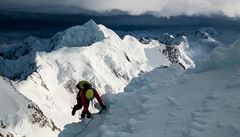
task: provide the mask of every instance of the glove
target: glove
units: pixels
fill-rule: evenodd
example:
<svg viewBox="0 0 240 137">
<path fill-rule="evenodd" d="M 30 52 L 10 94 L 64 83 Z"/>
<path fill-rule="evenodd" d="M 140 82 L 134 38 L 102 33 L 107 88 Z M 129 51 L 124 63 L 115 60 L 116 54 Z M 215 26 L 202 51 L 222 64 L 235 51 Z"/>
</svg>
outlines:
<svg viewBox="0 0 240 137">
<path fill-rule="evenodd" d="M 87 118 L 91 118 L 92 116 L 92 114 L 88 111 L 86 112 L 82 111 L 81 118 L 85 118 L 86 114 L 87 116 Z"/>
</svg>

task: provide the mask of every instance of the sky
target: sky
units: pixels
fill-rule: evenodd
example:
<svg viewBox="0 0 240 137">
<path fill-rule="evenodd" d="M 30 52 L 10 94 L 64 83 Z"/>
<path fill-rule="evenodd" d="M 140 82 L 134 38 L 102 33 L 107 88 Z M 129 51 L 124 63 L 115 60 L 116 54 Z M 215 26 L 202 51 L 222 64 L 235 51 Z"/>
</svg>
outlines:
<svg viewBox="0 0 240 137">
<path fill-rule="evenodd" d="M 161 17 L 165 17 L 182 15 L 186 15 L 190 16 L 195 15 L 204 15 L 221 14 L 225 15 L 229 17 L 240 17 L 240 0 L 0 0 L 1 5 L 1 9 L 12 9 L 17 10 L 19 9 L 23 10 L 34 11 L 34 7 L 43 8 L 45 13 L 49 10 L 45 8 L 50 6 L 49 12 L 53 12 L 52 8 L 66 7 L 64 8 L 60 8 L 62 12 L 69 12 L 69 8 L 67 11 L 67 8 L 72 6 L 77 7 L 82 9 L 93 10 L 98 12 L 102 12 L 109 11 L 113 9 L 118 9 L 124 11 L 126 11 L 132 15 L 136 15 L 143 14 L 147 12 L 156 16 Z"/>
</svg>

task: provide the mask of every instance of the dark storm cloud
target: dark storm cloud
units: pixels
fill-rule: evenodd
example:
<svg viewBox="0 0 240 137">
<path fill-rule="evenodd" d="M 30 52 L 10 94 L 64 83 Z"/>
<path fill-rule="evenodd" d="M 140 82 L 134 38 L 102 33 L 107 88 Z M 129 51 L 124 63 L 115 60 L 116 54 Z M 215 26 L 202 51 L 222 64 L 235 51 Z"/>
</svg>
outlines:
<svg viewBox="0 0 240 137">
<path fill-rule="evenodd" d="M 28 8 L 34 11 L 34 8 L 30 7 L 43 7 L 46 13 L 48 10 L 44 6 L 50 6 L 51 8 L 64 7 L 68 7 L 72 6 L 90 10 L 94 10 L 98 12 L 102 12 L 114 9 L 118 9 L 120 10 L 127 11 L 131 14 L 135 15 L 142 14 L 148 12 L 157 16 L 166 16 L 189 15 L 210 15 L 214 13 L 221 13 L 230 17 L 240 16 L 240 0 L 1 0 L 1 9 L 23 9 L 27 10 Z M 62 12 L 68 12 L 69 10 L 62 8 Z M 53 9 L 49 9 L 50 13 Z"/>
</svg>

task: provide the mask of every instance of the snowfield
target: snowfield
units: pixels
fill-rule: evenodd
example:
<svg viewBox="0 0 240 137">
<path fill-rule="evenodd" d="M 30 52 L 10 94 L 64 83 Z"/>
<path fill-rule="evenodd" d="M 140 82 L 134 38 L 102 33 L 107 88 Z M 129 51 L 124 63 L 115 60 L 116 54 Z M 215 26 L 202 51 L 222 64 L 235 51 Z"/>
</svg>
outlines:
<svg viewBox="0 0 240 137">
<path fill-rule="evenodd" d="M 187 37 L 176 38 L 170 36 L 171 40 L 164 39 L 164 41 L 171 42 L 170 46 L 155 40 L 140 43 L 135 37 L 128 35 L 121 38 L 113 31 L 102 25 L 97 25 L 92 19 L 90 21 L 81 26 L 74 26 L 56 34 L 49 40 L 43 40 L 30 36 L 25 42 L 10 49 L 4 50 L 0 59 L 0 74 L 6 78 L 1 77 L 0 126 L 0 136 L 10 135 L 32 137 L 52 136 L 67 137 L 129 137 L 133 136 L 144 137 L 152 136 L 161 137 L 224 137 L 228 136 L 235 137 L 240 136 L 240 91 L 240 56 L 240 42 L 238 41 L 229 46 L 216 46 L 205 60 L 195 62 L 190 58 L 194 56 L 194 50 L 189 43 Z M 94 113 L 94 119 L 79 120 L 80 110 L 75 116 L 71 116 L 71 107 L 75 104 L 77 91 L 74 86 L 81 80 L 88 80 L 92 82 L 109 108 L 106 114 L 98 115 Z M 206 36 L 208 41 L 214 41 L 213 35 L 221 35 L 213 31 L 202 30 L 201 35 L 195 34 L 201 38 Z M 99 112 L 94 106 L 95 100 L 88 110 L 93 113 Z M 9 104 L 7 108 L 4 104 Z"/>
</svg>

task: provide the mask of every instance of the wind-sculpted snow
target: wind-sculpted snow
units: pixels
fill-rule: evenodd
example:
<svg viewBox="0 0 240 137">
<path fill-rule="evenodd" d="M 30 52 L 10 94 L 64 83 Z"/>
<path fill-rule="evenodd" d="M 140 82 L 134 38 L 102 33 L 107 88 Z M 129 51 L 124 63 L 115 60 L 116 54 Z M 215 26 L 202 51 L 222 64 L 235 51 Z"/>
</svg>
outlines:
<svg viewBox="0 0 240 137">
<path fill-rule="evenodd" d="M 228 67 L 234 65 L 239 65 L 240 63 L 240 40 L 238 40 L 236 41 L 228 47 L 219 47 L 215 48 L 211 54 L 207 59 L 203 61 L 199 61 L 197 64 L 198 67 L 194 70 L 193 70 L 194 72 L 203 71 L 210 70 L 208 69 L 223 68 Z"/>
</svg>

